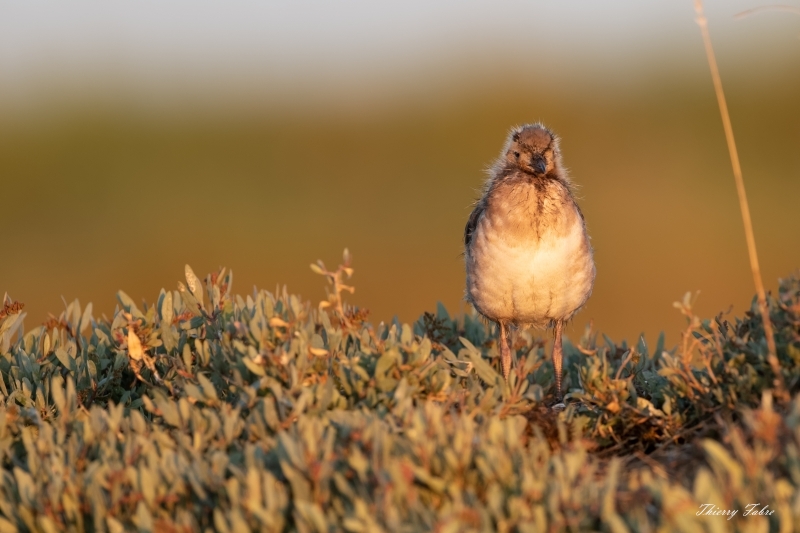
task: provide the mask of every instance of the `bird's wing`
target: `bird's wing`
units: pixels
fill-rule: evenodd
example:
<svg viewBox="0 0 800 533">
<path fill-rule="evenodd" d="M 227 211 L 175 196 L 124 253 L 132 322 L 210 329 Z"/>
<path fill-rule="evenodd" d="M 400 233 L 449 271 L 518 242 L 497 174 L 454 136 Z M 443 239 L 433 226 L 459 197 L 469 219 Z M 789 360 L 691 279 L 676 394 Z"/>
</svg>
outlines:
<svg viewBox="0 0 800 533">
<path fill-rule="evenodd" d="M 464 236 L 464 241 L 465 247 L 469 248 L 473 234 L 477 226 L 479 220 L 485 209 L 485 206 L 483 202 L 478 202 L 470 215 L 465 227 Z"/>
</svg>

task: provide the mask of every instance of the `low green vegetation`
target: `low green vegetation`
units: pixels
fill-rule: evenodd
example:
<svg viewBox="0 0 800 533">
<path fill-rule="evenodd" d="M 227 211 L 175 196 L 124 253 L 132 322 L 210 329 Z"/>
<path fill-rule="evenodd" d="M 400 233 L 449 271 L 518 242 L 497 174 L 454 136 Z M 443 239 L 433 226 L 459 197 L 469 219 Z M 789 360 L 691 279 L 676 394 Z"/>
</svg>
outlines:
<svg viewBox="0 0 800 533">
<path fill-rule="evenodd" d="M 316 306 L 293 295 L 260 291 L 244 297 L 231 293 L 232 274 L 223 270 L 200 280 L 187 266 L 186 283 L 174 291 L 161 291 L 155 303 L 138 305 L 122 292 L 113 319 L 96 319 L 75 301 L 46 324 L 21 332 L 21 306 L 7 298 L 0 316 L 0 532 L 15 531 L 221 531 L 440 531 L 791 531 L 800 529 L 800 383 L 800 279 L 788 278 L 769 302 L 786 391 L 775 391 L 760 319 L 754 309 L 741 318 L 701 320 L 693 315 L 689 298 L 677 305 L 689 322 L 680 346 L 666 351 L 662 341 L 617 344 L 587 331 L 580 342 L 566 345 L 565 386 L 570 393 L 566 411 L 551 410 L 553 374 L 543 339 L 529 332 L 518 333 L 514 348 L 518 371 L 507 387 L 499 373 L 495 330 L 474 315 L 452 318 L 443 307 L 412 324 L 368 324 L 366 313 L 342 302 L 352 270 L 346 253 L 344 265 L 330 272 L 320 263 L 311 267 L 329 281 L 328 299 Z M 739 511 L 732 517 L 704 512 Z"/>
</svg>

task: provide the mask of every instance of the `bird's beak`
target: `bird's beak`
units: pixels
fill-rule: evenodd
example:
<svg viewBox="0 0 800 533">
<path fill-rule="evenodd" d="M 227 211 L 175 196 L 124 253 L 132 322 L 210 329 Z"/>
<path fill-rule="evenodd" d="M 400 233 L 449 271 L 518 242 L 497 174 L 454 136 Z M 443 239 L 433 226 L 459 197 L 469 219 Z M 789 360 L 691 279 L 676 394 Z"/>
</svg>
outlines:
<svg viewBox="0 0 800 533">
<path fill-rule="evenodd" d="M 546 169 L 546 165 L 545 161 L 541 158 L 536 158 L 532 159 L 531 163 L 531 167 L 534 169 L 537 174 L 544 174 Z"/>
</svg>

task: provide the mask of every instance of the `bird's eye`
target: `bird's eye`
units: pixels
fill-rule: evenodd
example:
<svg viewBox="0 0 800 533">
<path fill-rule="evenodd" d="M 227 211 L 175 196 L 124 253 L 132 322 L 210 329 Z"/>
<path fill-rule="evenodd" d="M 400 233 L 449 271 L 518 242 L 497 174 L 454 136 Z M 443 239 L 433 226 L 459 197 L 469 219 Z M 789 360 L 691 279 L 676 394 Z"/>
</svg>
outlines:
<svg viewBox="0 0 800 533">
<path fill-rule="evenodd" d="M 513 151 L 514 157 L 518 159 L 520 157 L 520 153 L 515 151 L 514 153 Z"/>
</svg>

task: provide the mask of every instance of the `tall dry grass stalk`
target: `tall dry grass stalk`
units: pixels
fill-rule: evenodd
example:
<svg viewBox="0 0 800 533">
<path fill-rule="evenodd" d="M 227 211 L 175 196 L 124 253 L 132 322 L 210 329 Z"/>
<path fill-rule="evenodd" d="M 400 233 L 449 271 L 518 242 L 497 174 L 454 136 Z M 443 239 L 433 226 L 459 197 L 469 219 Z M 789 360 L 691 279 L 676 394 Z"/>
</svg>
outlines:
<svg viewBox="0 0 800 533">
<path fill-rule="evenodd" d="M 772 325 L 758 259 L 750 212 L 737 149 L 721 81 L 708 29 L 708 24 L 704 13 L 702 0 L 695 0 L 694 4 L 697 17 L 697 22 L 700 27 L 717 99 L 719 106 L 737 190 L 748 250 L 751 269 L 757 294 L 759 310 L 762 317 L 768 350 L 768 360 L 774 374 L 774 387 L 779 398 L 785 397 L 785 387 L 777 356 Z"/>
</svg>

